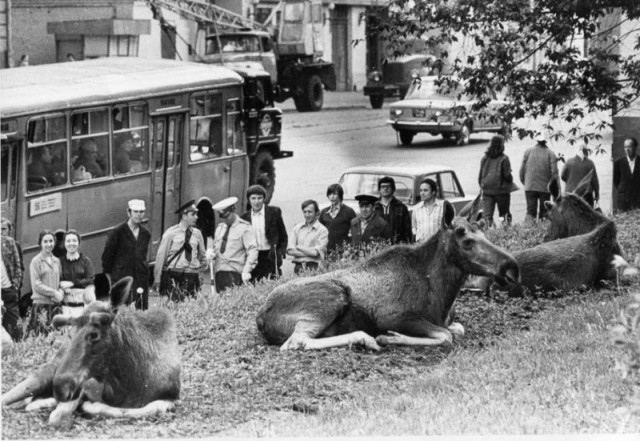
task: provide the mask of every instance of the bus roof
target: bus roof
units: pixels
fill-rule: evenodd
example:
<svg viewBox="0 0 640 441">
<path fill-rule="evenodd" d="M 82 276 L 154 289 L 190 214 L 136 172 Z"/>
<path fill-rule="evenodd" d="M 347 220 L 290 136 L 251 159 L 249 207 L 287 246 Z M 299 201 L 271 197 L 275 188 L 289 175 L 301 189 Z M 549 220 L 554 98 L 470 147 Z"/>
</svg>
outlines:
<svg viewBox="0 0 640 441">
<path fill-rule="evenodd" d="M 213 85 L 240 84 L 243 80 L 238 74 L 229 69 L 219 66 L 170 60 L 158 60 L 129 57 L 109 57 L 100 59 L 30 66 L 0 70 L 0 112 L 4 118 L 39 112 L 62 110 L 70 108 L 91 106 L 124 100 L 130 100 L 166 94 L 186 92 Z"/>
</svg>

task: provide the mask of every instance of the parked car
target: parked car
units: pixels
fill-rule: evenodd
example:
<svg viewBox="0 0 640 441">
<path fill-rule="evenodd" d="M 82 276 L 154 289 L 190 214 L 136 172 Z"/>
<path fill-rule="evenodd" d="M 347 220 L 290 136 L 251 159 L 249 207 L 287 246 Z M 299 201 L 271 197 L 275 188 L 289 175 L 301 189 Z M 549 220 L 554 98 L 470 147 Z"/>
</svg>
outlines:
<svg viewBox="0 0 640 441">
<path fill-rule="evenodd" d="M 483 131 L 496 132 L 509 137 L 511 129 L 508 119 L 503 113 L 508 103 L 505 99 L 501 99 L 492 92 L 488 92 L 489 104 L 481 111 L 473 110 L 473 105 L 477 102 L 461 94 L 462 85 L 451 83 L 446 85 L 438 84 L 439 76 L 415 76 L 411 85 L 404 99 L 391 104 L 390 109 L 390 119 L 386 122 L 399 134 L 400 142 L 404 145 L 410 145 L 416 133 L 428 133 L 435 136 L 440 134 L 445 139 L 454 138 L 458 145 L 465 145 L 469 143 L 471 133 Z"/>
<path fill-rule="evenodd" d="M 432 71 L 436 57 L 432 55 L 418 54 L 406 55 L 393 59 L 388 59 L 383 62 L 382 70 L 375 69 L 369 72 L 364 90 L 364 95 L 369 97 L 372 108 L 377 109 L 382 107 L 385 98 L 396 97 L 402 99 L 405 95 L 412 81 L 412 74 L 416 73 L 421 74 L 425 74 Z"/>
<path fill-rule="evenodd" d="M 396 187 L 395 197 L 408 206 L 411 211 L 420 201 L 419 190 L 420 182 L 426 178 L 434 179 L 438 185 L 438 197 L 446 199 L 453 205 L 458 213 L 468 202 L 475 200 L 475 195 L 466 195 L 462 188 L 454 170 L 448 166 L 431 164 L 426 165 L 406 164 L 376 164 L 371 165 L 351 167 L 343 172 L 339 181 L 344 190 L 344 203 L 358 211 L 358 204 L 354 197 L 359 194 L 366 194 L 379 195 L 377 183 L 382 176 L 389 176 L 395 179 Z"/>
</svg>

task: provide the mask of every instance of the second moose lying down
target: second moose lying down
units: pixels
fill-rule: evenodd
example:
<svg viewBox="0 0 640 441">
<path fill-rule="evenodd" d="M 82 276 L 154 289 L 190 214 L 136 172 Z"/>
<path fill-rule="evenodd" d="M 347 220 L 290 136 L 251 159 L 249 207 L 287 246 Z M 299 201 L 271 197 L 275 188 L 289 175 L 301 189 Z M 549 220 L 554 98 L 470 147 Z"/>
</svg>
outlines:
<svg viewBox="0 0 640 441">
<path fill-rule="evenodd" d="M 49 423 L 57 425 L 70 423 L 72 414 L 79 405 L 88 414 L 116 417 L 135 418 L 149 416 L 172 409 L 180 394 L 180 356 L 175 323 L 172 316 L 164 310 L 152 309 L 143 312 L 133 311 L 125 306 L 133 281 L 132 277 L 126 277 L 114 285 L 110 293 L 110 304 L 94 301 L 88 306 L 80 317 L 54 316 L 55 326 L 73 326 L 72 339 L 59 350 L 54 359 L 1 397 L 4 406 L 16 403 L 27 404 L 32 398 L 36 400 L 27 405 L 27 410 L 57 406 L 50 416 Z"/>
<path fill-rule="evenodd" d="M 257 325 L 269 343 L 282 345 L 280 350 L 297 349 L 318 349 L 355 344 L 362 344 L 371 349 L 379 349 L 378 343 L 390 344 L 438 345 L 452 340 L 451 331 L 447 328 L 450 310 L 468 274 L 491 276 L 501 283 L 514 283 L 520 278 L 517 263 L 511 255 L 490 243 L 476 228 L 461 218 L 453 219 L 453 213 L 446 211 L 443 229 L 427 242 L 414 246 L 397 245 L 350 268 L 291 281 L 274 289 L 257 316 Z"/>
</svg>

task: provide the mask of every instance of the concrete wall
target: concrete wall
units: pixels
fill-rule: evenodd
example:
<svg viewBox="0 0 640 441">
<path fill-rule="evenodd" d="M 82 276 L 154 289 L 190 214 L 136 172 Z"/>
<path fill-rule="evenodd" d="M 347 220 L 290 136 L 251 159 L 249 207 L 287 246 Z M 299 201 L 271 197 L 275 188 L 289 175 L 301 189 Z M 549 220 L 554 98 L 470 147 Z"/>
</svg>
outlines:
<svg viewBox="0 0 640 441">
<path fill-rule="evenodd" d="M 55 35 L 47 33 L 47 23 L 75 20 L 89 20 L 118 18 L 127 19 L 132 19 L 133 4 L 132 0 L 113 0 L 109 1 L 101 0 L 12 0 L 11 18 L 12 22 L 12 43 L 14 55 L 14 61 L 18 64 L 21 56 L 25 53 L 29 55 L 31 65 L 51 63 L 56 62 L 56 48 Z"/>
</svg>

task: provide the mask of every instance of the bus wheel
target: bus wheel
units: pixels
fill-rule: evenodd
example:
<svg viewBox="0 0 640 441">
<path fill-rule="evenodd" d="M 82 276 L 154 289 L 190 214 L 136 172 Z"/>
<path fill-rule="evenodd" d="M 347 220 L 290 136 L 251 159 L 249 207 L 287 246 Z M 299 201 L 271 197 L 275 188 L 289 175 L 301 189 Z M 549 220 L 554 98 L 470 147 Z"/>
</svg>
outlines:
<svg viewBox="0 0 640 441">
<path fill-rule="evenodd" d="M 263 150 L 258 152 L 256 156 L 253 159 L 252 175 L 251 184 L 258 184 L 264 187 L 267 194 L 265 199 L 265 203 L 269 203 L 273 195 L 275 189 L 276 179 L 274 161 L 270 152 Z"/>
</svg>

